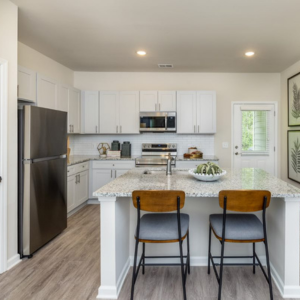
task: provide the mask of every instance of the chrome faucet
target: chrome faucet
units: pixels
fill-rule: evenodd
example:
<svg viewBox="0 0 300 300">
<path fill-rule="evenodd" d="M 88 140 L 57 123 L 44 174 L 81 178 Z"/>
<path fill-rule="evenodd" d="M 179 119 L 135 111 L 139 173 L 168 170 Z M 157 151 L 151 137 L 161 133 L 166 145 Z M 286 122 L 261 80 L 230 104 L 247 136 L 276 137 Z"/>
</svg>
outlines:
<svg viewBox="0 0 300 300">
<path fill-rule="evenodd" d="M 167 158 L 167 164 L 166 175 L 172 175 L 172 160 L 175 159 L 171 156 L 170 152 Z"/>
</svg>

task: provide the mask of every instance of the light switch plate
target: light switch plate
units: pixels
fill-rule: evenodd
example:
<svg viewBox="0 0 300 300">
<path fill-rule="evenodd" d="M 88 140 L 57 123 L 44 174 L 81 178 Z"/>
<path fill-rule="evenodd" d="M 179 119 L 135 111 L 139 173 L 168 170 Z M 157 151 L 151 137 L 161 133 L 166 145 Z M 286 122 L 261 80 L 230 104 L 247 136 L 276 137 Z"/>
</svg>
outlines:
<svg viewBox="0 0 300 300">
<path fill-rule="evenodd" d="M 223 142 L 222 144 L 222 148 L 228 148 L 229 146 L 228 147 L 228 142 Z"/>
</svg>

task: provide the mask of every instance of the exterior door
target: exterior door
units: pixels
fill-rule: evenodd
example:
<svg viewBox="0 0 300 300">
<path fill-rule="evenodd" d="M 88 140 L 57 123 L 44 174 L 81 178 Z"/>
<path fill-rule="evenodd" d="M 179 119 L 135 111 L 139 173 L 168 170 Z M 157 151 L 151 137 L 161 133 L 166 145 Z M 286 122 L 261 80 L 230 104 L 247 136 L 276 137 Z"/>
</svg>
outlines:
<svg viewBox="0 0 300 300">
<path fill-rule="evenodd" d="M 234 169 L 249 168 L 259 168 L 264 170 L 273 175 L 275 175 L 275 110 L 275 105 L 271 104 L 263 105 L 265 104 L 247 104 L 243 105 L 235 103 L 233 111 L 233 165 Z"/>
<path fill-rule="evenodd" d="M 126 92 L 120 92 L 119 111 L 120 128 L 119 132 L 122 133 L 131 134 L 135 134 L 139 133 L 139 92 L 137 91 L 130 91 Z"/>
<path fill-rule="evenodd" d="M 140 94 L 140 111 L 143 112 L 153 112 L 157 110 L 158 110 L 157 105 L 158 100 L 158 96 L 157 91 L 141 91 Z"/>
<path fill-rule="evenodd" d="M 109 133 L 111 134 L 115 133 L 119 133 L 119 123 L 118 108 L 119 96 L 119 92 L 111 91 L 113 92 L 100 92 L 100 133 L 104 133 L 105 134 Z"/>
<path fill-rule="evenodd" d="M 177 133 L 182 134 L 189 134 L 196 133 L 197 113 L 196 106 L 196 92 L 192 91 L 181 91 L 177 92 Z"/>
</svg>

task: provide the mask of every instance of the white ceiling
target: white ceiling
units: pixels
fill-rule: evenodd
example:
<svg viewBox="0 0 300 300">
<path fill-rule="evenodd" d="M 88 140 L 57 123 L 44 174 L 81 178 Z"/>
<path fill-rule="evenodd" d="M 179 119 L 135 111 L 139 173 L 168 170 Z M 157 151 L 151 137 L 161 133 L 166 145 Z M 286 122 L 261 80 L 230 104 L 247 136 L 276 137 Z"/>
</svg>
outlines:
<svg viewBox="0 0 300 300">
<path fill-rule="evenodd" d="M 300 59 L 300 20 L 299 16 L 300 0 L 148 0 L 11 0 L 19 6 L 19 40 L 75 71 L 142 71 L 203 72 L 280 72 Z M 157 63 L 169 63 L 174 65 L 174 69 L 162 70 L 157 67 Z M 256 51 L 255 57 L 245 58 L 244 53 L 250 50 Z M 140 48 L 148 53 L 145 57 L 140 57 L 135 54 Z"/>
</svg>

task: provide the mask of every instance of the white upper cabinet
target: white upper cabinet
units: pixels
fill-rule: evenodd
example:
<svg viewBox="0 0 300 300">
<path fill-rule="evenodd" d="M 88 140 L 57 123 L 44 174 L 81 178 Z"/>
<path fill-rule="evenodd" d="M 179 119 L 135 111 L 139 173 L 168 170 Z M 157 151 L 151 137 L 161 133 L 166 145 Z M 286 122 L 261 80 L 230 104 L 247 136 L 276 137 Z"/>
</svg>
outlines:
<svg viewBox="0 0 300 300">
<path fill-rule="evenodd" d="M 81 91 L 74 88 L 70 88 L 69 90 L 68 109 L 68 132 L 71 133 L 80 133 L 81 107 Z"/>
<path fill-rule="evenodd" d="M 52 109 L 56 109 L 57 100 L 58 96 L 58 83 L 40 74 L 38 74 L 37 77 L 37 106 Z"/>
<path fill-rule="evenodd" d="M 216 93 L 213 91 L 178 91 L 177 94 L 177 133 L 182 134 L 184 133 L 189 134 L 208 134 L 216 132 Z"/>
<path fill-rule="evenodd" d="M 21 66 L 18 66 L 18 98 L 19 100 L 23 100 L 36 103 L 36 89 L 37 73 L 34 71 L 28 69 Z"/>
<path fill-rule="evenodd" d="M 82 95 L 81 99 L 82 105 L 81 104 L 82 110 L 82 115 L 81 113 L 82 119 L 82 127 L 81 129 L 82 133 L 86 133 L 90 134 L 95 133 L 99 133 L 99 92 L 97 91 L 82 91 Z"/>
<path fill-rule="evenodd" d="M 140 94 L 140 111 L 145 112 L 153 112 L 158 110 L 157 106 L 158 104 L 158 92 L 156 91 L 141 91 Z"/>
<path fill-rule="evenodd" d="M 68 112 L 68 107 L 69 93 L 69 89 L 71 89 L 67 86 L 61 85 L 59 85 L 58 96 L 57 106 L 57 110 L 64 111 L 64 112 Z"/>
<path fill-rule="evenodd" d="M 137 91 L 123 91 L 125 92 L 120 92 L 119 105 L 119 132 L 122 133 L 131 134 L 135 134 L 139 133 L 139 92 Z"/>
<path fill-rule="evenodd" d="M 104 134 L 111 133 L 119 133 L 119 111 L 118 107 L 119 99 L 119 92 L 113 91 L 102 91 L 104 92 L 100 92 L 100 133 L 106 133 Z"/>
<path fill-rule="evenodd" d="M 196 109 L 196 96 L 197 96 L 195 91 L 181 91 L 177 92 L 177 133 L 181 133 L 179 134 L 185 133 L 189 134 L 190 133 L 196 133 L 197 112 Z"/>
<path fill-rule="evenodd" d="M 176 92 L 174 91 L 159 91 L 158 94 L 158 110 L 161 111 L 176 111 Z"/>
<path fill-rule="evenodd" d="M 213 91 L 198 91 L 197 94 L 197 129 L 198 133 L 216 133 L 216 93 Z"/>
</svg>

